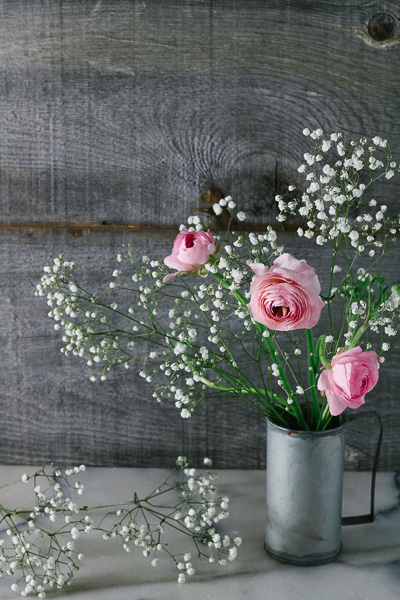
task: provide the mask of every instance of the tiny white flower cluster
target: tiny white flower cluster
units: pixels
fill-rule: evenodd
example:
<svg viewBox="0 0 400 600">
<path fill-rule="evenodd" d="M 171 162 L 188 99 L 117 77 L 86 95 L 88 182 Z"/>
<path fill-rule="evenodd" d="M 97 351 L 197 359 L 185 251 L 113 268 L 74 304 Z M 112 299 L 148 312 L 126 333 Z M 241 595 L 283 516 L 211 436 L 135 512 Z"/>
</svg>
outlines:
<svg viewBox="0 0 400 600">
<path fill-rule="evenodd" d="M 366 148 L 367 141 L 366 137 L 345 146 L 341 132 L 326 136 L 320 128 L 314 131 L 305 128 L 303 133 L 315 141 L 314 153 L 304 153 L 304 162 L 297 171 L 305 175 L 308 186 L 299 200 L 278 195 L 275 199 L 280 211 L 278 221 L 284 221 L 291 215 L 297 215 L 307 219 L 307 228 L 298 227 L 298 235 L 310 239 L 315 238 L 316 244 L 322 246 L 330 242 L 335 249 L 345 233 L 351 245 L 360 253 L 368 246 L 382 247 L 382 243 L 374 237 L 383 226 L 387 232 L 391 228 L 395 234 L 398 230 L 395 223 L 383 217 L 387 207 L 382 205 L 372 214 L 359 215 L 353 223 L 348 216 L 350 208 L 360 204 L 362 197 L 373 182 L 381 177 L 381 169 L 388 180 L 400 169 L 391 158 L 390 151 L 386 140 L 376 137 L 372 141 L 374 145 Z M 363 169 L 369 173 L 369 180 L 367 184 L 360 182 L 360 173 Z M 375 154 L 379 150 L 385 154 L 385 163 L 377 159 Z M 376 200 L 371 200 L 369 204 L 372 208 L 377 206 Z M 376 252 L 372 248 L 369 253 L 372 258 Z M 289 185 L 289 192 L 295 187 Z"/>
<path fill-rule="evenodd" d="M 357 282 L 355 285 L 351 282 L 347 280 L 342 281 L 340 289 L 340 295 L 348 300 L 348 313 L 347 317 L 348 327 L 348 332 L 344 334 L 346 347 L 354 343 L 355 338 L 357 342 L 357 330 L 359 319 L 362 319 L 364 323 L 358 331 L 364 332 L 366 323 L 370 331 L 379 335 L 382 340 L 384 336 L 392 337 L 397 335 L 400 329 L 398 308 L 399 304 L 395 291 L 391 292 L 387 286 L 384 286 L 384 279 L 383 275 L 377 274 L 373 275 L 363 268 L 357 269 Z M 360 296 L 358 300 L 352 301 L 355 296 L 363 293 L 363 289 L 365 298 Z M 378 288 L 379 292 L 374 292 L 374 285 Z M 386 347 L 383 342 L 382 351 Z"/>
<path fill-rule="evenodd" d="M 84 556 L 76 550 L 75 545 L 81 534 L 93 531 L 103 531 L 103 539 L 120 538 L 125 552 L 130 552 L 133 547 L 141 548 L 144 557 L 150 557 L 152 567 L 158 567 L 162 552 L 172 560 L 179 572 L 178 581 L 182 583 L 195 574 L 191 552 L 173 553 L 170 541 L 164 541 L 164 535 L 170 527 L 191 538 L 198 556 L 206 558 L 211 564 L 216 560 L 222 566 L 235 559 L 242 538 L 218 534 L 215 525 L 228 517 L 229 497 L 217 497 L 214 483 L 216 474 L 207 470 L 212 465 L 209 458 L 204 459 L 205 470 L 197 471 L 189 467 L 186 457 L 179 456 L 175 471 L 182 470 L 182 480 L 172 485 L 179 498 L 175 504 L 168 503 L 156 514 L 151 500 L 171 491 L 171 475 L 155 490 L 142 499 L 136 495 L 125 504 L 117 501 L 114 510 L 98 517 L 98 524 L 89 516 L 88 512 L 102 507 L 79 507 L 72 499 L 72 495 L 83 490 L 83 485 L 75 478 L 86 469 L 84 465 L 63 471 L 45 467 L 30 475 L 24 473 L 20 480 L 26 484 L 33 482 L 37 505 L 31 509 L 18 508 L 14 511 L 0 506 L 0 516 L 7 521 L 8 528 L 0 542 L 0 576 L 4 574 L 18 577 L 10 588 L 24 597 L 32 594 L 44 599 L 48 590 L 60 589 L 65 585 L 69 585 L 78 565 Z M 23 511 L 28 513 L 27 529 L 20 529 L 19 517 Z M 44 520 L 46 516 L 52 524 L 61 521 L 58 526 L 47 529 Z M 114 505 L 107 504 L 103 508 L 109 511 Z"/>
<path fill-rule="evenodd" d="M 220 199 L 219 202 L 213 204 L 213 210 L 216 215 L 220 215 L 223 211 L 225 209 L 231 212 L 236 207 L 236 203 L 233 201 L 231 196 L 227 196 L 227 197 Z M 237 216 L 238 219 L 242 221 L 245 220 L 246 216 L 244 212 L 241 211 Z"/>
<path fill-rule="evenodd" d="M 52 265 L 44 268 L 45 273 L 37 287 L 36 295 L 43 296 L 47 292 L 47 302 L 51 309 L 47 315 L 55 320 L 55 330 L 64 329 L 62 340 L 66 344 L 61 349 L 62 354 L 78 356 L 86 359 L 87 365 L 98 370 L 98 375 L 90 375 L 90 381 L 96 381 L 98 376 L 101 381 L 106 380 L 108 372 L 116 365 L 123 365 L 128 369 L 136 339 L 142 337 L 147 327 L 146 318 L 157 316 L 159 299 L 156 293 L 162 285 L 165 268 L 158 260 L 152 260 L 146 255 L 142 257 L 141 268 L 137 269 L 130 279 L 135 283 L 139 284 L 136 290 L 138 297 L 136 304 L 129 307 L 125 316 L 130 321 L 131 331 L 122 332 L 117 320 L 122 314 L 116 302 L 107 302 L 98 295 L 92 296 L 79 286 L 74 277 L 75 264 L 66 261 L 61 254 Z M 118 254 L 117 261 L 135 268 L 132 257 L 130 244 L 128 247 L 128 256 Z M 118 285 L 111 281 L 109 295 L 120 290 L 132 289 L 128 283 Z M 113 271 L 112 276 L 118 280 L 122 280 L 123 270 L 120 268 Z M 140 284 L 144 278 L 150 278 L 154 281 L 149 285 Z M 145 311 L 140 315 L 135 315 L 140 311 Z"/>
<path fill-rule="evenodd" d="M 8 526 L 4 538 L 0 538 L 0 576 L 4 574 L 17 576 L 17 581 L 10 586 L 12 590 L 20 593 L 24 597 L 33 593 L 40 598 L 46 598 L 46 590 L 59 589 L 69 584 L 74 573 L 78 568 L 77 561 L 83 560 L 83 555 L 76 552 L 74 541 L 82 531 L 88 533 L 92 526 L 92 519 L 87 515 L 83 517 L 75 517 L 80 510 L 72 497 L 74 493 L 81 494 L 84 486 L 75 478 L 86 468 L 82 465 L 63 472 L 44 467 L 31 475 L 24 473 L 21 478 L 22 483 L 34 483 L 34 492 L 36 499 L 36 506 L 25 510 L 28 515 L 26 530 L 19 527 L 20 508 L 13 511 L 0 508 L 1 517 L 6 520 Z M 58 538 L 53 527 L 46 528 L 45 518 L 52 524 L 62 520 L 59 525 L 60 533 Z"/>
<path fill-rule="evenodd" d="M 237 550 L 241 543 L 241 538 L 237 537 L 232 540 L 227 534 L 222 537 L 216 533 L 215 525 L 229 516 L 228 509 L 229 499 L 225 496 L 219 498 L 215 497 L 216 489 L 214 483 L 217 474 L 205 470 L 199 472 L 189 466 L 185 455 L 177 458 L 177 467 L 183 471 L 184 480 L 174 485 L 180 499 L 176 506 L 164 506 L 166 516 L 160 515 L 160 523 L 155 523 L 148 518 L 142 524 L 138 522 L 139 513 L 137 507 L 130 510 L 117 510 L 115 514 L 121 518 L 102 536 L 105 540 L 117 537 L 121 538 L 126 552 L 130 552 L 133 546 L 141 548 L 144 556 L 150 558 L 152 567 L 157 567 L 160 563 L 160 552 L 165 551 L 174 562 L 179 572 L 178 583 L 185 583 L 188 576 L 193 576 L 195 572 L 190 552 L 175 554 L 171 551 L 170 543 L 163 541 L 163 536 L 170 526 L 191 537 L 195 544 L 197 554 L 212 563 L 216 560 L 223 566 L 236 558 Z M 171 484 L 164 482 L 153 494 L 159 496 L 170 489 Z M 134 499 L 142 509 L 146 510 L 146 501 L 153 497 L 150 493 L 145 500 Z M 211 460 L 205 457 L 204 462 L 205 469 L 211 466 Z M 151 516 L 151 504 L 148 515 Z"/>
</svg>

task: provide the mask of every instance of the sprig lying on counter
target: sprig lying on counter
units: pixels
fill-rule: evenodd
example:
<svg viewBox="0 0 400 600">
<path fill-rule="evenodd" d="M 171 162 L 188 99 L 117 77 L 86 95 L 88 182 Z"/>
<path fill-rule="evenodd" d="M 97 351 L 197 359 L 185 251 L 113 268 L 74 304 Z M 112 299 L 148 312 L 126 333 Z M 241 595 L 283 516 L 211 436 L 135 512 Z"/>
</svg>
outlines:
<svg viewBox="0 0 400 600">
<path fill-rule="evenodd" d="M 0 486 L 0 491 L 9 486 L 24 483 L 33 485 L 34 503 L 32 507 L 10 508 L 0 504 L 0 523 L 3 529 L 0 533 L 0 576 L 6 575 L 15 576 L 10 589 L 24 596 L 31 594 L 44 599 L 47 590 L 58 589 L 70 584 L 74 574 L 79 568 L 79 563 L 84 557 L 79 551 L 79 536 L 98 531 L 102 533 L 103 539 L 120 538 L 125 551 L 130 552 L 133 547 L 140 548 L 144 556 L 150 558 L 152 567 L 157 567 L 163 555 L 172 560 L 179 572 L 177 582 L 184 583 L 187 577 L 195 573 L 191 554 L 183 545 L 175 551 L 168 537 L 168 532 L 174 530 L 189 538 L 194 546 L 194 557 L 205 557 L 211 563 L 217 561 L 223 566 L 236 558 L 237 548 L 241 543 L 241 538 L 232 539 L 227 535 L 221 535 L 217 530 L 218 522 L 228 517 L 229 498 L 217 496 L 214 481 L 217 475 L 207 469 L 212 465 L 209 459 L 204 459 L 204 470 L 197 471 L 189 466 L 186 457 L 179 456 L 173 470 L 157 489 L 141 498 L 135 492 L 132 498 L 126 501 L 94 506 L 80 506 L 77 496 L 83 494 L 83 486 L 78 477 L 85 469 L 85 465 L 63 470 L 57 469 L 50 465 L 41 468 L 31 475 L 23 474 L 20 480 Z"/>
</svg>

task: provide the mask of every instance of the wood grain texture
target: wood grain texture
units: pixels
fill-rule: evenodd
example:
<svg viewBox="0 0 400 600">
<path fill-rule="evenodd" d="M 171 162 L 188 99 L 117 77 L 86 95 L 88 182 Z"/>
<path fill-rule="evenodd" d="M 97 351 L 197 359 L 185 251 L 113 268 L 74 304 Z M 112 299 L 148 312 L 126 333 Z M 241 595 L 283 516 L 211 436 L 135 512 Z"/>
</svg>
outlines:
<svg viewBox="0 0 400 600">
<path fill-rule="evenodd" d="M 256 410 L 237 399 L 210 400 L 201 404 L 189 420 L 182 419 L 172 400 L 158 404 L 151 396 L 153 388 L 137 375 L 146 365 L 146 360 L 135 363 L 129 371 L 115 370 L 104 383 L 89 382 L 90 371 L 84 360 L 72 357 L 66 358 L 59 351 L 62 344 L 60 333 L 53 330 L 53 321 L 47 318 L 48 308 L 45 299 L 32 296 L 41 272 L 41 267 L 62 251 L 66 259 L 75 259 L 79 280 L 93 290 L 104 289 L 117 263 L 116 256 L 124 243 L 131 242 L 139 257 L 145 253 L 155 258 L 163 257 L 171 248 L 171 236 L 165 233 L 149 238 L 145 233 L 125 232 L 88 232 L 77 238 L 70 232 L 10 231 L 2 233 L 0 247 L 0 299 L 2 314 L 0 325 L 2 412 L 2 435 L 0 439 L 0 463 L 38 463 L 51 460 L 66 463 L 82 462 L 97 465 L 120 465 L 153 466 L 171 465 L 178 454 L 187 454 L 198 465 L 206 454 L 211 456 L 218 467 L 259 468 L 265 465 L 265 424 Z M 400 374 L 397 366 L 400 355 L 398 350 L 389 354 L 382 368 L 379 386 L 368 395 L 367 409 L 376 408 L 383 419 L 385 430 L 381 469 L 396 469 L 400 467 L 398 447 L 398 426 L 400 415 L 398 396 Z M 347 465 L 352 468 L 368 468 L 372 458 L 361 451 L 373 452 L 374 435 L 367 424 L 353 426 L 348 438 Z M 329 252 L 325 247 L 316 255 L 314 243 L 301 243 L 301 255 L 319 271 L 323 288 L 327 286 L 326 266 Z M 298 255 L 300 242 L 297 237 L 285 233 L 286 250 Z M 398 264 L 389 261 L 386 267 L 388 283 L 399 280 Z M 246 363 L 245 368 L 251 379 L 258 376 L 253 364 Z"/>
<path fill-rule="evenodd" d="M 349 0 L 331 2 L 199 0 L 153 2 L 110 0 L 106 1 L 27 2 L 0 2 L 0 46 L 1 68 L 0 97 L 0 222 L 8 224 L 30 223 L 117 224 L 173 227 L 199 207 L 199 196 L 211 186 L 235 197 L 255 223 L 274 218 L 274 196 L 298 178 L 296 170 L 307 147 L 301 132 L 304 126 L 320 125 L 327 131 L 340 130 L 349 135 L 387 135 L 396 150 L 400 143 L 400 127 L 398 119 L 400 84 L 398 73 L 400 49 L 397 24 L 388 40 L 378 42 L 367 35 L 369 21 L 378 14 L 391 13 L 398 20 L 400 7 L 394 2 L 361 2 Z M 385 183 L 384 193 L 393 204 L 400 191 L 400 183 L 395 179 Z"/>
<path fill-rule="evenodd" d="M 115 257 L 123 241 L 134 241 L 140 253 L 165 255 L 178 224 L 191 214 L 211 208 L 200 197 L 212 187 L 232 196 L 248 215 L 250 228 L 272 223 L 277 210 L 273 198 L 298 179 L 297 168 L 307 147 L 301 132 L 304 126 L 343 131 L 347 136 L 380 135 L 388 137 L 399 159 L 400 135 L 399 110 L 400 6 L 386 0 L 315 2 L 295 0 L 148 0 L 31 0 L 0 0 L 0 337 L 3 426 L 0 441 L 0 462 L 82 462 L 103 465 L 170 466 L 177 454 L 185 453 L 196 461 L 209 454 L 219 467 L 257 468 L 264 465 L 264 423 L 250 408 L 229 398 L 200 406 L 192 419 L 183 422 L 174 406 L 157 406 L 151 398 L 151 392 L 133 372 L 116 373 L 101 387 L 91 384 L 83 362 L 61 357 L 59 337 L 46 317 L 47 305 L 32 295 L 43 265 L 61 252 L 77 262 L 88 281 L 98 285 L 115 267 Z M 381 468 L 398 470 L 399 377 L 395 352 L 385 366 L 387 373 L 371 402 L 383 416 L 386 431 Z M 395 178 L 383 184 L 377 196 L 393 209 L 399 206 L 400 181 Z M 357 448 L 365 443 L 361 435 L 348 450 L 348 466 L 364 469 L 370 460 Z M 324 255 L 308 247 L 302 255 L 324 273 Z M 392 260 L 387 269 L 394 282 L 399 281 L 398 266 Z M 299 244 L 287 233 L 284 242 L 295 252 Z M 151 229 L 142 235 L 129 229 L 137 227 Z M 373 450 L 367 434 L 367 451 Z M 170 229 L 170 235 L 155 232 Z M 213 216 L 209 223 L 220 226 Z"/>
</svg>

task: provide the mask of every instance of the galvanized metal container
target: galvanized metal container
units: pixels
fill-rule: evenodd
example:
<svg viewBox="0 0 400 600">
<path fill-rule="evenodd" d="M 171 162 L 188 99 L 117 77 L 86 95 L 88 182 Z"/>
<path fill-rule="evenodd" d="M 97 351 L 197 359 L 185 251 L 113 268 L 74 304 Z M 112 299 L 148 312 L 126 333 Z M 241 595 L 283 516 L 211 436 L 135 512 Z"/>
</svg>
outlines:
<svg viewBox="0 0 400 600">
<path fill-rule="evenodd" d="M 267 457 L 266 512 L 265 546 L 268 552 L 278 559 L 290 563 L 305 565 L 319 564 L 331 561 L 338 555 L 341 549 L 341 520 L 345 435 L 345 424 L 323 432 L 309 432 L 288 430 L 267 420 Z"/>
<path fill-rule="evenodd" d="M 309 432 L 286 429 L 267 420 L 267 466 L 265 546 L 268 552 L 276 558 L 285 562 L 302 565 L 311 565 L 320 564 L 334 560 L 341 550 L 341 526 L 370 523 L 374 521 L 375 484 L 383 433 L 382 424 L 378 414 L 373 410 L 347 415 L 336 420 L 337 426 L 323 432 Z M 379 426 L 371 478 L 370 513 L 341 517 L 345 437 L 345 422 L 367 419 L 372 417 L 377 420 Z"/>
</svg>

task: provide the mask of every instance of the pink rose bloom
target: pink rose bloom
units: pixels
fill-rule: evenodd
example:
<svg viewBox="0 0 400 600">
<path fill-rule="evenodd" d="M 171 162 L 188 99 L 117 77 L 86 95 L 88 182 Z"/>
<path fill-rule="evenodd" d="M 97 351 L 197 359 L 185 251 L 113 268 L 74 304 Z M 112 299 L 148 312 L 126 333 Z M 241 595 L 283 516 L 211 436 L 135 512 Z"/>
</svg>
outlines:
<svg viewBox="0 0 400 600">
<path fill-rule="evenodd" d="M 177 275 L 183 272 L 191 271 L 207 263 L 210 257 L 215 251 L 215 241 L 210 231 L 194 231 L 190 232 L 184 227 L 177 236 L 174 242 L 172 253 L 163 260 L 167 266 L 178 270 L 178 273 L 170 274 L 165 277 L 163 281 L 165 282 Z"/>
<path fill-rule="evenodd" d="M 321 290 L 319 281 L 314 269 L 305 263 L 298 260 L 286 252 L 276 259 L 270 269 L 259 263 L 248 263 L 255 273 L 250 288 L 251 297 L 248 308 L 251 315 L 256 321 L 265 325 L 270 329 L 282 331 L 310 328 L 314 327 L 319 320 L 324 304 L 319 295 Z"/>
<path fill-rule="evenodd" d="M 336 354 L 331 363 L 331 368 L 326 368 L 319 377 L 318 382 L 318 389 L 325 392 L 331 414 L 334 416 L 341 414 L 347 407 L 354 409 L 359 408 L 364 402 L 365 394 L 372 390 L 375 386 L 379 377 L 378 366 L 379 362 L 376 352 L 372 351 L 365 351 L 364 353 L 360 347 L 356 347 L 349 350 Z"/>
</svg>

